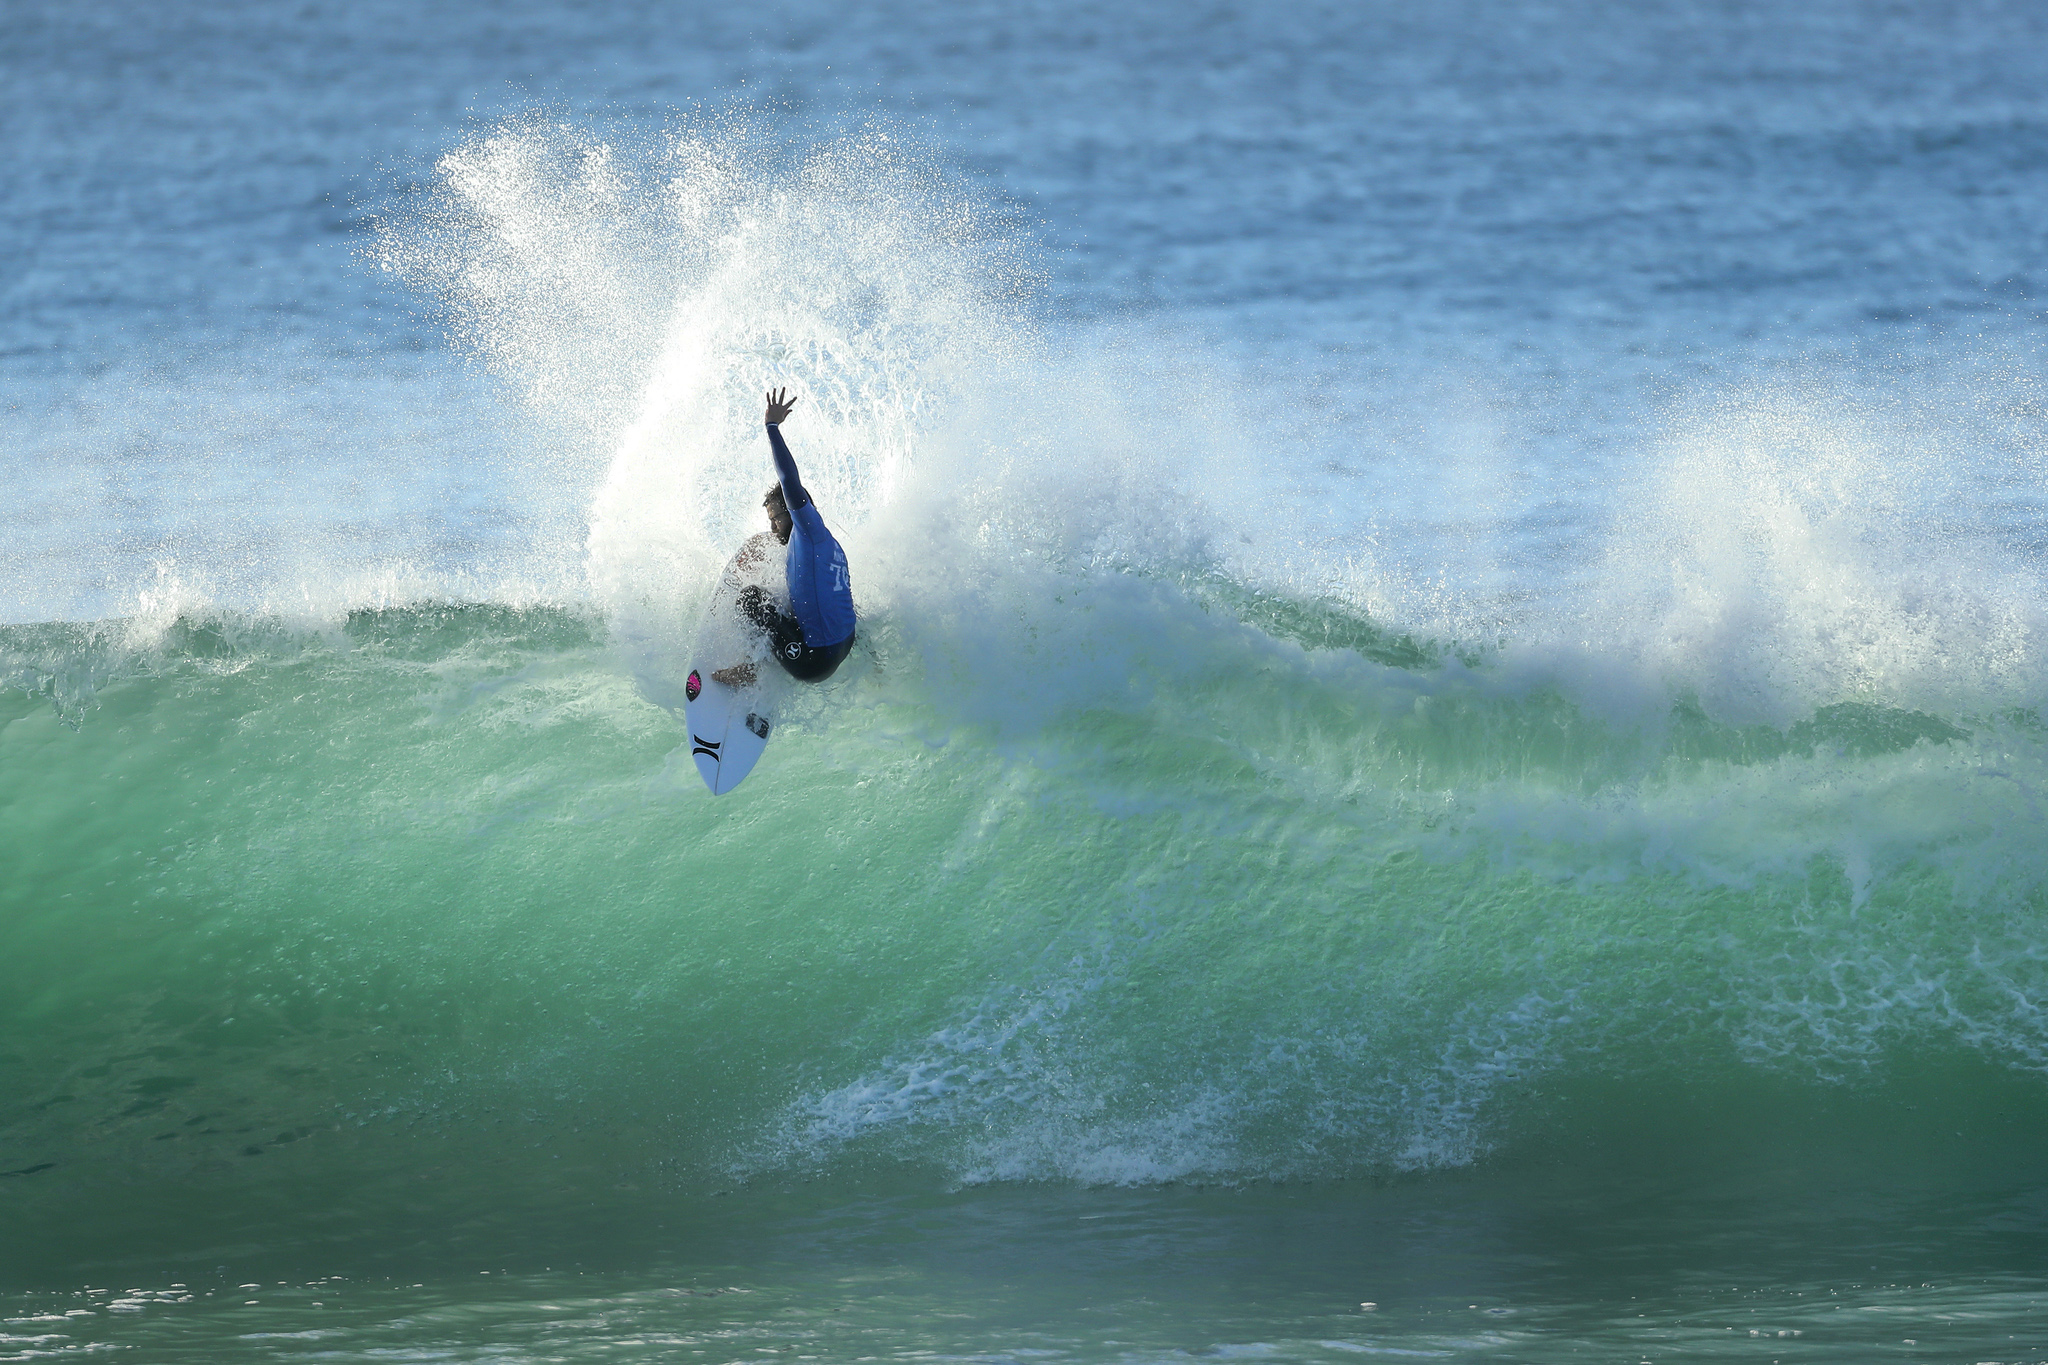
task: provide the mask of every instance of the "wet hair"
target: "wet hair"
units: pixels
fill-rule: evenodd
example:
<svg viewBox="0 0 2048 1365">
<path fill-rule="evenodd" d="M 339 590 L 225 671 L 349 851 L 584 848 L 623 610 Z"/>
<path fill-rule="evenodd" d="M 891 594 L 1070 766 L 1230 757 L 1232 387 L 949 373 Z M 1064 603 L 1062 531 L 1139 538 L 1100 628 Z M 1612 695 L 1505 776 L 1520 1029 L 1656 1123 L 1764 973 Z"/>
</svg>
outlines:
<svg viewBox="0 0 2048 1365">
<path fill-rule="evenodd" d="M 773 514 L 779 512 L 784 516 L 788 516 L 788 511 L 784 494 L 779 482 L 767 490 L 763 505 Z"/>
</svg>

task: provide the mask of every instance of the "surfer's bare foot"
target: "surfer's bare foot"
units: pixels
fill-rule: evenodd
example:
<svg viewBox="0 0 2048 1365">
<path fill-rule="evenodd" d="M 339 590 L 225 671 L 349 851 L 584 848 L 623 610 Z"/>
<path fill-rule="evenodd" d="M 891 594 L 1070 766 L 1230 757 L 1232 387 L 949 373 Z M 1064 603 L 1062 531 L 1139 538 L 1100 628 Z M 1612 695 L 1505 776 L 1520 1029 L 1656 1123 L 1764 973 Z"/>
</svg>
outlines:
<svg viewBox="0 0 2048 1365">
<path fill-rule="evenodd" d="M 757 676 L 753 661 L 743 661 L 737 664 L 712 672 L 711 678 L 722 685 L 729 687 L 748 687 L 754 685 Z"/>
</svg>

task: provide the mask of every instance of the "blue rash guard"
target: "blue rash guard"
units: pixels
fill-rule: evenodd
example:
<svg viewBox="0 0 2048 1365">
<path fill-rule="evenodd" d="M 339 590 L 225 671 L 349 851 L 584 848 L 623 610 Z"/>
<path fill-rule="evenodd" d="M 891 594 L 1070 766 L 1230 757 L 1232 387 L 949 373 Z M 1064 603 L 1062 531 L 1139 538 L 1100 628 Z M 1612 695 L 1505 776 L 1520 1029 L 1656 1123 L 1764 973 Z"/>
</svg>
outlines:
<svg viewBox="0 0 2048 1365">
<path fill-rule="evenodd" d="M 814 650 L 826 650 L 852 639 L 857 626 L 844 550 L 825 525 L 800 479 L 794 461 L 776 424 L 768 424 L 767 431 L 782 492 L 793 525 L 787 549 L 786 572 L 793 615 L 801 628 L 805 645 Z"/>
</svg>

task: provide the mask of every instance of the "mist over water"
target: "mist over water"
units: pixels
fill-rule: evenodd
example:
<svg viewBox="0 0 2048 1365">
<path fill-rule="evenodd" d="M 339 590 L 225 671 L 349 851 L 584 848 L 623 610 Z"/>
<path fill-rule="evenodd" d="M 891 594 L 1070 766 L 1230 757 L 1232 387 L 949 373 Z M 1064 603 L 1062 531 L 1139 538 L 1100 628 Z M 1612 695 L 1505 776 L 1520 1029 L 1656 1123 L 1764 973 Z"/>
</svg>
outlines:
<svg viewBox="0 0 2048 1365">
<path fill-rule="evenodd" d="M 1858 39 L 1976 63 L 1976 86 L 1880 90 L 1838 70 L 1853 6 L 1800 22 L 1821 102 L 1784 97 L 1754 32 L 1644 104 L 1624 50 L 1660 51 L 1683 7 L 1664 7 L 1587 47 L 1515 8 L 1514 35 L 1272 25 L 1333 106 L 1237 150 L 1166 82 L 1047 119 L 990 86 L 1029 136 L 972 140 L 929 112 L 847 101 L 822 114 L 750 99 L 521 97 L 395 155 L 322 266 L 358 312 L 314 310 L 291 346 L 229 346 L 132 386 L 122 423 L 58 348 L 3 362 L 39 377 L 8 470 L 30 496 L 0 639 L 0 1179 L 7 1285 L 31 1291 L 0 1344 L 30 1352 L 149 1342 L 162 1358 L 322 1348 L 352 1359 L 810 1343 L 818 1352 L 1150 1359 L 1221 1348 L 1313 1360 L 1379 1349 L 1534 1360 L 1599 1349 L 1889 1350 L 1893 1322 L 1969 1321 L 1979 1355 L 2024 1331 L 2037 1304 L 2048 1071 L 2039 363 L 2030 283 L 2040 248 L 2000 202 L 1957 256 L 1964 191 L 2025 197 L 2039 117 L 1998 51 L 1935 19 Z M 829 685 L 786 689 L 776 741 L 740 793 L 705 797 L 678 720 L 694 623 L 769 480 L 761 391 L 800 395 L 787 435 L 853 570 L 861 644 Z M 1141 51 L 1232 99 L 1286 99 L 1222 59 L 1238 20 Z M 1480 72 L 1374 70 L 1409 102 L 1347 85 L 1315 53 L 1435 52 L 1455 36 Z M 1026 17 L 1007 41 L 1063 53 L 1070 34 Z M 1544 79 L 1515 42 L 1581 63 Z"/>
</svg>

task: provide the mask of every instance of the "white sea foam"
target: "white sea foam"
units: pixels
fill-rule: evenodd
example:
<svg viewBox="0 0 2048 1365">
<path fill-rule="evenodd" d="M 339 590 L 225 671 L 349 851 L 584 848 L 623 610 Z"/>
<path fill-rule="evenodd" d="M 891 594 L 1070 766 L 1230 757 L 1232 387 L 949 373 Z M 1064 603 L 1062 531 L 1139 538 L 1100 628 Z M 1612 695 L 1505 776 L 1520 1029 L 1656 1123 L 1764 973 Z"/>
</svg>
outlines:
<svg viewBox="0 0 2048 1365">
<path fill-rule="evenodd" d="M 1430 1013 L 1435 1045 L 1416 1049 L 1405 1022 L 1381 1012 L 1411 1008 L 1406 1002 L 1362 1000 L 1328 1011 L 1306 998 L 1289 1031 L 1241 1038 L 1203 1064 L 1190 1064 L 1171 1038 L 1133 1035 L 1116 1002 L 1143 975 L 1159 970 L 1149 932 L 1109 939 L 1032 986 L 1002 986 L 929 1035 L 851 1081 L 795 1098 L 731 1168 L 742 1178 L 777 1170 L 826 1167 L 850 1153 L 874 1149 L 936 1161 L 963 1183 L 1048 1179 L 1103 1184 L 1222 1181 L 1363 1169 L 1427 1170 L 1468 1164 L 1490 1149 L 1496 1117 L 1491 1104 L 1501 1088 L 1538 1077 L 1561 1061 L 1574 1019 L 1571 1001 L 1531 993 L 1497 1004 L 1475 1000 Z"/>
<path fill-rule="evenodd" d="M 1857 700 L 1948 712 L 2037 704 L 2048 657 L 2048 586 L 2031 556 L 2015 552 L 1998 505 L 2013 483 L 2038 483 L 2040 471 L 1980 440 L 1995 414 L 1976 411 L 1993 379 L 1929 382 L 1916 401 L 1882 402 L 1778 384 L 1735 387 L 1667 414 L 1668 439 L 1644 478 L 1619 498 L 1593 590 L 1571 630 L 1552 629 L 1572 655 L 1551 663 L 1564 678 L 1590 662 L 1588 685 L 1569 687 L 1596 707 L 1613 704 L 1597 680 L 1625 666 L 1695 699 L 1720 720 L 1784 726 L 1834 701 Z"/>
</svg>

